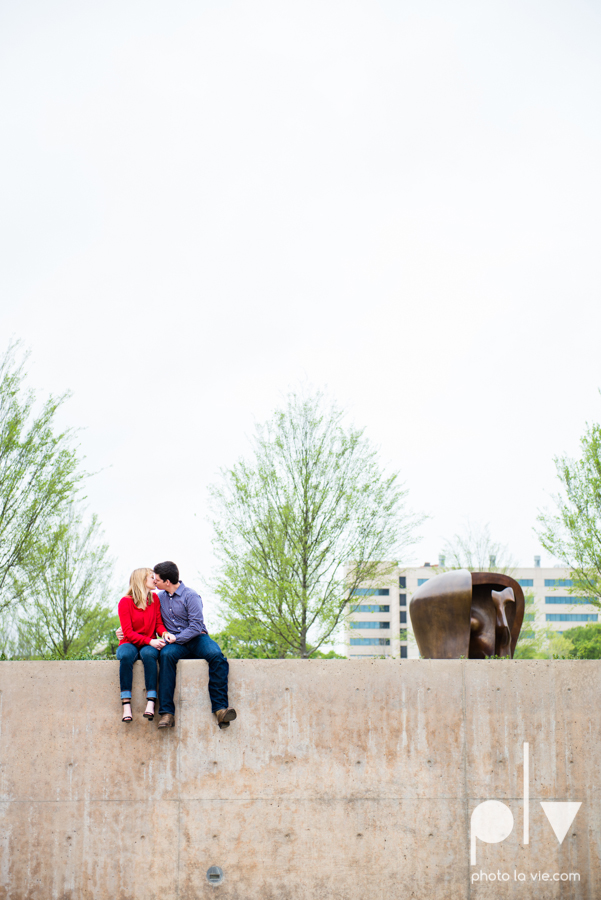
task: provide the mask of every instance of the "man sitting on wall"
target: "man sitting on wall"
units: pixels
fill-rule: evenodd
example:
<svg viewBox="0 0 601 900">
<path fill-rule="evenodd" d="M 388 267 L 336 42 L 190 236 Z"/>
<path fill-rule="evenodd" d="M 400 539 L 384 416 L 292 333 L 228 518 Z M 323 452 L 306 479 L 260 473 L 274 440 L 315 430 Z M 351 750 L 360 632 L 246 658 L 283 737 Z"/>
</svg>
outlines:
<svg viewBox="0 0 601 900">
<path fill-rule="evenodd" d="M 237 715 L 235 710 L 228 706 L 228 680 L 229 664 L 218 644 L 209 637 L 204 621 L 200 596 L 179 579 L 179 570 L 174 562 L 167 561 L 154 565 L 155 583 L 159 591 L 162 620 L 167 630 L 166 644 L 160 652 L 159 705 L 159 728 L 173 727 L 175 723 L 174 696 L 177 664 L 180 659 L 203 659 L 208 662 L 209 672 L 208 688 L 213 712 L 221 729 L 227 728 Z"/>
</svg>

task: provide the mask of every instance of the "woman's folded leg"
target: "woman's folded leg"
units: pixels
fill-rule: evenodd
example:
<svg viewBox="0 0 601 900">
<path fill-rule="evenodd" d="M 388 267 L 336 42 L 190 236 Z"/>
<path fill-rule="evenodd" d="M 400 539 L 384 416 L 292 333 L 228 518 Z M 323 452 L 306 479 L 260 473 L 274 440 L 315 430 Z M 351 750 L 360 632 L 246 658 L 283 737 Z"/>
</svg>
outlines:
<svg viewBox="0 0 601 900">
<path fill-rule="evenodd" d="M 147 698 L 152 699 L 157 699 L 157 662 L 159 658 L 159 650 L 149 645 L 141 647 L 140 654 L 143 663 Z"/>
<path fill-rule="evenodd" d="M 133 672 L 133 664 L 138 658 L 138 650 L 133 644 L 125 643 L 118 646 L 116 654 L 117 658 L 120 662 L 120 687 L 122 699 L 131 698 L 132 694 Z"/>
</svg>

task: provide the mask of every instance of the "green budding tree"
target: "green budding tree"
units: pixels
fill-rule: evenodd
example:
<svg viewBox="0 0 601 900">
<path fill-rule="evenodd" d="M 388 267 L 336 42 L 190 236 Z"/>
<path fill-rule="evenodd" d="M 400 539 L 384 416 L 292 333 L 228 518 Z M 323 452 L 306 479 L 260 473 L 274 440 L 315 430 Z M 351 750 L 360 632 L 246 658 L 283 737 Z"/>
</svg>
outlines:
<svg viewBox="0 0 601 900">
<path fill-rule="evenodd" d="M 581 439 L 581 454 L 579 460 L 563 456 L 554 459 L 561 490 L 555 497 L 555 511 L 542 511 L 538 517 L 539 527 L 538 534 L 544 548 L 573 571 L 571 593 L 587 596 L 594 605 L 601 606 L 601 425 L 590 425 Z"/>
<path fill-rule="evenodd" d="M 345 614 L 347 598 L 355 589 L 386 573 L 385 560 L 397 560 L 402 549 L 411 541 L 418 519 L 406 509 L 406 494 L 396 473 L 382 472 L 376 451 L 360 429 L 345 425 L 342 410 L 325 402 L 322 394 L 303 397 L 291 393 L 284 407 L 255 432 L 250 459 L 238 461 L 231 469 L 222 472 L 222 483 L 213 487 L 215 546 L 220 565 L 217 588 L 227 619 L 239 634 L 242 622 L 248 623 L 256 656 L 266 647 L 272 656 L 315 657 L 321 647 L 331 641 Z"/>
<path fill-rule="evenodd" d="M 50 397 L 38 409 L 34 393 L 24 386 L 24 361 L 17 361 L 18 344 L 12 343 L 0 364 L 0 611 L 13 605 L 15 600 L 11 590 L 15 575 L 25 570 L 52 528 L 66 503 L 75 493 L 82 478 L 71 431 L 57 429 L 57 413 L 67 396 Z"/>
<path fill-rule="evenodd" d="M 72 430 L 58 428 L 58 413 L 67 396 L 50 397 L 43 403 L 38 402 L 33 391 L 26 386 L 24 368 L 27 355 L 19 354 L 19 343 L 12 343 L 0 363 L 0 651 L 4 654 L 22 656 L 54 655 L 63 658 L 78 652 L 89 652 L 101 643 L 108 647 L 115 638 L 110 634 L 116 620 L 106 606 L 110 564 L 95 517 L 86 523 L 76 501 L 85 474 L 81 470 Z"/>
<path fill-rule="evenodd" d="M 98 521 L 95 515 L 86 521 L 82 512 L 73 504 L 65 512 L 63 519 L 50 534 L 45 545 L 39 548 L 36 564 L 28 566 L 19 579 L 15 579 L 13 590 L 22 610 L 17 626 L 16 654 L 30 657 L 50 655 L 61 658 L 105 649 L 116 642 L 114 632 L 119 624 L 118 618 L 106 604 L 111 595 L 111 579 L 112 563 L 108 556 L 108 546 L 103 542 Z"/>
</svg>

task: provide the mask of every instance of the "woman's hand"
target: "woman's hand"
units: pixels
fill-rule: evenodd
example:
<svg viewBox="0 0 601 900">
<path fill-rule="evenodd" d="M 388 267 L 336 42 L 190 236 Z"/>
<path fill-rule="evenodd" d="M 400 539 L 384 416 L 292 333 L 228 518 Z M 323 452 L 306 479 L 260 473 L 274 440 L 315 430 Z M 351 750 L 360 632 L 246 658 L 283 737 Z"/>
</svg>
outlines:
<svg viewBox="0 0 601 900">
<path fill-rule="evenodd" d="M 153 639 L 149 641 L 150 645 L 156 649 L 161 650 L 165 645 L 165 641 L 160 639 Z"/>
</svg>

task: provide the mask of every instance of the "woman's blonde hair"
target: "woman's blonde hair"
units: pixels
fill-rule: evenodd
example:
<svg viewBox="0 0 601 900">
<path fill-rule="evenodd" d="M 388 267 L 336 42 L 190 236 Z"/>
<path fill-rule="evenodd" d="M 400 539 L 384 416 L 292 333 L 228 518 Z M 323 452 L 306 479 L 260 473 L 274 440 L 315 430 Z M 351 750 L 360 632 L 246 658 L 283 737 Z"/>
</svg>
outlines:
<svg viewBox="0 0 601 900">
<path fill-rule="evenodd" d="M 152 568 L 138 568 L 131 573 L 129 584 L 129 588 L 126 595 L 133 599 L 135 605 L 140 609 L 145 610 L 153 601 L 152 591 L 146 587 L 146 579 L 148 575 L 154 575 Z"/>
</svg>

